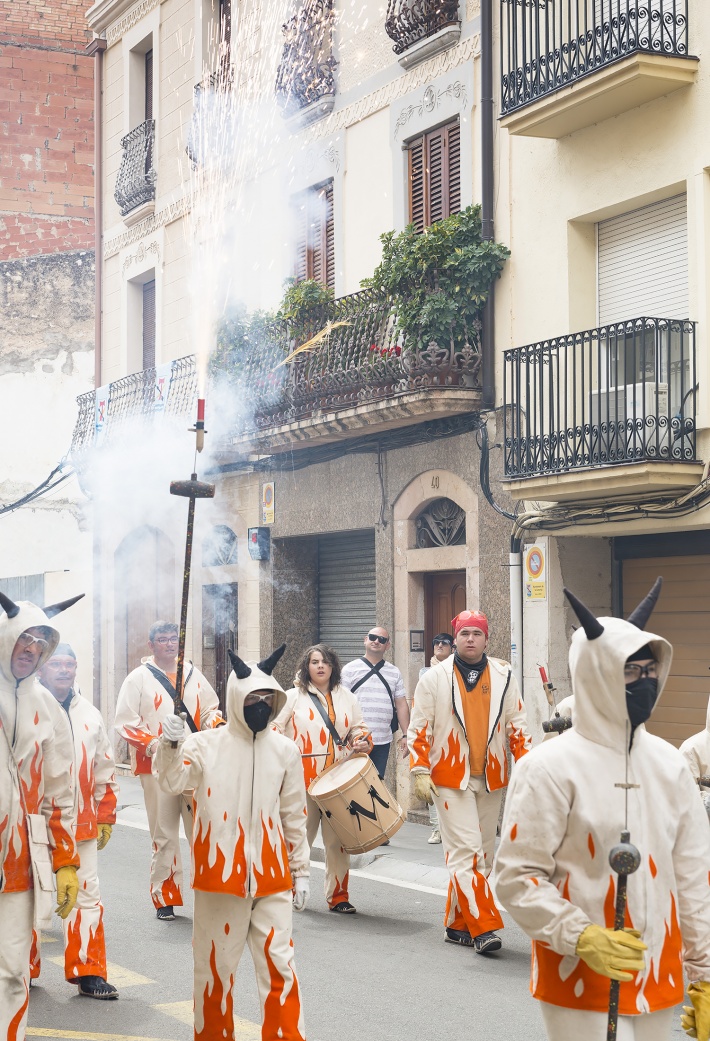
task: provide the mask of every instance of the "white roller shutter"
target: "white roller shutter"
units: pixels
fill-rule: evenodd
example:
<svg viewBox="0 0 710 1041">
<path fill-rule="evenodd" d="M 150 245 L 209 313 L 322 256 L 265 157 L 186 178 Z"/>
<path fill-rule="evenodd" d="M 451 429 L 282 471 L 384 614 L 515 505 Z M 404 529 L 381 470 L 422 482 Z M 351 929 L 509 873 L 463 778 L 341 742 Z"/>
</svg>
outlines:
<svg viewBox="0 0 710 1041">
<path fill-rule="evenodd" d="M 687 219 L 686 195 L 684 194 L 598 223 L 598 308 L 600 325 L 641 317 L 689 319 Z"/>
<path fill-rule="evenodd" d="M 373 529 L 322 536 L 318 538 L 319 598 L 319 639 L 336 650 L 343 664 L 364 654 L 363 639 L 370 627 L 377 624 L 376 613 L 375 546 Z"/>
</svg>

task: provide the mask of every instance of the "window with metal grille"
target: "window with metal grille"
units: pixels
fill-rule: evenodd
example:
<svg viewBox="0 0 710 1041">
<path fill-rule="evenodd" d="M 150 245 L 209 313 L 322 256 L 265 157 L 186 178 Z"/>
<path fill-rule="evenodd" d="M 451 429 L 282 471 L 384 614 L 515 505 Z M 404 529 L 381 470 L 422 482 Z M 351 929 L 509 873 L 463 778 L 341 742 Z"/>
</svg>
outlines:
<svg viewBox="0 0 710 1041">
<path fill-rule="evenodd" d="M 408 223 L 413 223 L 419 232 L 437 221 L 461 210 L 461 173 L 460 126 L 458 120 L 428 132 L 414 139 L 407 144 L 409 202 Z"/>
<path fill-rule="evenodd" d="M 155 279 L 143 284 L 142 341 L 142 360 L 143 370 L 153 368 L 155 364 L 156 318 L 156 306 Z"/>
<path fill-rule="evenodd" d="M 296 236 L 296 260 L 294 273 L 297 280 L 314 279 L 334 290 L 335 280 L 334 233 L 333 202 L 333 182 L 331 180 L 323 184 L 310 188 L 296 197 L 295 204 L 297 229 Z"/>
</svg>

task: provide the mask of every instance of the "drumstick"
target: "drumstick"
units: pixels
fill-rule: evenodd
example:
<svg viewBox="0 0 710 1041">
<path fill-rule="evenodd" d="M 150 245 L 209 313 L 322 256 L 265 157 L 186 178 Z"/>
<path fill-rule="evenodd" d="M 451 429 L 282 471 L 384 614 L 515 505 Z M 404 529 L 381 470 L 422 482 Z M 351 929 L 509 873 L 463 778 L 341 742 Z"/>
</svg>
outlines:
<svg viewBox="0 0 710 1041">
<path fill-rule="evenodd" d="M 326 752 L 325 753 L 305 754 L 301 754 L 301 758 L 308 758 L 325 757 L 330 753 Z"/>
</svg>

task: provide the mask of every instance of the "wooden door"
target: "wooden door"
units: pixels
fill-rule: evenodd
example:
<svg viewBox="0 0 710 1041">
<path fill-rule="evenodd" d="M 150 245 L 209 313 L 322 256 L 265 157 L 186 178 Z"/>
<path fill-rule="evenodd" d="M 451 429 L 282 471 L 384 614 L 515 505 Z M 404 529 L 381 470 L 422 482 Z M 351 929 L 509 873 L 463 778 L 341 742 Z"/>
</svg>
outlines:
<svg viewBox="0 0 710 1041">
<path fill-rule="evenodd" d="M 432 642 L 434 635 L 443 632 L 451 633 L 451 620 L 460 612 L 466 609 L 466 571 L 439 572 L 425 575 L 425 660 L 428 665 L 432 652 Z"/>
<path fill-rule="evenodd" d="M 226 686 L 232 667 L 228 651 L 237 652 L 238 583 L 223 583 L 203 586 L 202 610 L 203 614 L 203 652 L 202 661 L 204 674 L 217 693 L 222 714 L 226 717 Z"/>
<path fill-rule="evenodd" d="M 658 705 L 648 726 L 649 730 L 676 745 L 705 728 L 710 684 L 708 634 L 710 630 L 710 555 L 692 555 L 625 560 L 623 564 L 623 610 L 625 618 L 647 593 L 657 576 L 663 576 L 663 588 L 657 605 L 647 626 L 649 630 L 666 638 L 673 646 L 673 660 L 670 674 Z"/>
</svg>

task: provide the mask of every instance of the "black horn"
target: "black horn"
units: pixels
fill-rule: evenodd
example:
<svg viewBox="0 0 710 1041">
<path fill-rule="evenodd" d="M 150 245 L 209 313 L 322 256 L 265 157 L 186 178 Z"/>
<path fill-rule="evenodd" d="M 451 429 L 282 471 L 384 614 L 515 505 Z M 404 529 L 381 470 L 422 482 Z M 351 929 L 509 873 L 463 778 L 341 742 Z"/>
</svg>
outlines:
<svg viewBox="0 0 710 1041">
<path fill-rule="evenodd" d="M 604 628 L 598 620 L 593 614 L 570 590 L 565 587 L 564 592 L 575 612 L 589 640 L 597 639 L 604 632 Z"/>
<path fill-rule="evenodd" d="M 19 613 L 20 607 L 4 594 L 0 592 L 0 605 L 5 611 L 8 618 L 13 618 Z"/>
<path fill-rule="evenodd" d="M 642 630 L 643 630 L 657 602 L 662 586 L 663 578 L 659 576 L 650 591 L 629 616 L 627 621 Z"/>
<path fill-rule="evenodd" d="M 233 653 L 229 648 L 228 653 L 232 664 L 233 670 L 238 680 L 242 680 L 248 678 L 252 673 L 251 668 L 237 655 Z"/>
<path fill-rule="evenodd" d="M 62 612 L 72 606 L 86 595 L 82 593 L 70 599 L 48 606 L 43 609 L 45 614 L 48 618 L 51 618 Z"/>
<path fill-rule="evenodd" d="M 287 645 L 284 643 L 276 649 L 265 659 L 258 663 L 258 667 L 264 674 L 271 675 L 276 665 L 283 655 Z"/>
</svg>

